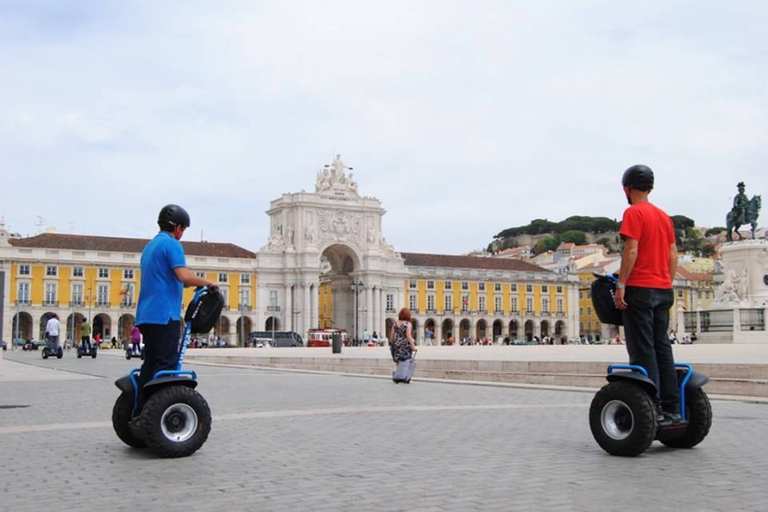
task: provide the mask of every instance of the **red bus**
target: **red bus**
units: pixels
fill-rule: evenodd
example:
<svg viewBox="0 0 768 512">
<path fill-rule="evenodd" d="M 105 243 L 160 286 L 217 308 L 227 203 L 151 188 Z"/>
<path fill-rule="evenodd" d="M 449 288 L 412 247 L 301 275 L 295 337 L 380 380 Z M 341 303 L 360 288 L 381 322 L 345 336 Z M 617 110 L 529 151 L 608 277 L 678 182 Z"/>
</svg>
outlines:
<svg viewBox="0 0 768 512">
<path fill-rule="evenodd" d="M 333 333 L 340 333 L 342 338 L 342 345 L 348 345 L 347 335 L 345 330 L 337 329 L 310 329 L 308 332 L 308 338 L 307 347 L 327 347 L 331 346 Z"/>
</svg>

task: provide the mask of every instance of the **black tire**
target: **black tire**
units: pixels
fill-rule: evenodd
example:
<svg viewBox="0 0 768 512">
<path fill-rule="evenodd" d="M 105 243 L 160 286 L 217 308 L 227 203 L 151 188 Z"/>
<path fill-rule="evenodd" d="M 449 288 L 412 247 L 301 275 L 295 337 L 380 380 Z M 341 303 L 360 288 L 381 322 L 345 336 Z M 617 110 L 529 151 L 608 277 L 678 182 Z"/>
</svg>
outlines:
<svg viewBox="0 0 768 512">
<path fill-rule="evenodd" d="M 63 358 L 63 348 L 59 347 L 56 351 L 56 355 L 57 359 L 59 359 Z"/>
<path fill-rule="evenodd" d="M 113 428 L 118 437 L 126 444 L 132 447 L 139 448 L 145 447 L 145 442 L 134 436 L 131 432 L 129 425 L 133 408 L 134 397 L 132 392 L 123 392 L 117 399 L 113 408 L 112 417 Z"/>
<path fill-rule="evenodd" d="M 130 351 L 126 351 L 126 359 L 129 360 L 130 360 L 132 356 Z"/>
<path fill-rule="evenodd" d="M 83 351 L 81 347 L 78 347 L 77 350 L 77 357 L 78 359 L 82 358 L 83 354 Z"/>
<path fill-rule="evenodd" d="M 49 356 L 49 352 L 47 347 L 44 347 L 42 350 L 42 357 L 43 359 L 47 359 Z"/>
<path fill-rule="evenodd" d="M 689 424 L 684 436 L 676 438 L 662 440 L 662 443 L 669 447 L 682 448 L 691 448 L 699 444 L 708 435 L 712 422 L 712 411 L 710 402 L 706 394 L 701 387 L 693 391 L 686 392 L 686 417 L 688 418 Z"/>
<path fill-rule="evenodd" d="M 97 352 L 99 350 L 95 347 L 93 347 L 91 351 L 91 356 L 94 360 L 97 356 Z"/>
<path fill-rule="evenodd" d="M 595 439 L 604 450 L 612 455 L 625 456 L 636 456 L 644 452 L 652 443 L 656 434 L 656 418 L 654 406 L 650 397 L 645 390 L 633 383 L 618 381 L 604 386 L 595 396 L 591 404 L 589 416 L 590 427 Z"/>
<path fill-rule="evenodd" d="M 160 457 L 172 458 L 189 456 L 199 449 L 207 439 L 210 432 L 212 420 L 208 404 L 200 394 L 190 387 L 178 385 L 171 385 L 156 392 L 149 398 L 142 411 L 141 420 L 144 437 L 147 447 Z"/>
</svg>

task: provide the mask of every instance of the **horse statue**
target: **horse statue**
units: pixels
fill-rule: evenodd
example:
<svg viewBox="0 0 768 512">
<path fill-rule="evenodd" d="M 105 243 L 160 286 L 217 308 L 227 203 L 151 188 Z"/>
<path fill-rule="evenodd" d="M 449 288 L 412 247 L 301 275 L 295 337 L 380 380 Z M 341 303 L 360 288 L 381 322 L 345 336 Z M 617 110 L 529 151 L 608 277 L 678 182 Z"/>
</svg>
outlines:
<svg viewBox="0 0 768 512">
<path fill-rule="evenodd" d="M 752 237 L 754 240 L 757 221 L 761 207 L 761 195 L 755 195 L 748 203 L 743 220 L 738 210 L 732 210 L 726 215 L 727 237 L 727 241 L 733 241 L 732 231 L 735 231 L 741 241 L 743 238 L 739 232 L 739 228 L 743 225 L 750 224 Z"/>
</svg>

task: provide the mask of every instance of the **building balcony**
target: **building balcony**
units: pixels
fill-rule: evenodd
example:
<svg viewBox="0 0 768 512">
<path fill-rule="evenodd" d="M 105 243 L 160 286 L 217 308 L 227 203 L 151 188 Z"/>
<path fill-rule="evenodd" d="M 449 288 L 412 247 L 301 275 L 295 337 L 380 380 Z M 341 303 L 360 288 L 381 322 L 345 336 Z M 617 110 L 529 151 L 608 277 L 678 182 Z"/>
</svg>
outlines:
<svg viewBox="0 0 768 512">
<path fill-rule="evenodd" d="M 74 300 L 69 302 L 69 306 L 72 307 L 82 307 L 83 305 L 83 301 L 81 300 Z"/>
<path fill-rule="evenodd" d="M 44 300 L 43 302 L 43 306 L 52 307 L 58 307 L 59 303 L 57 300 Z"/>
<path fill-rule="evenodd" d="M 281 310 L 280 306 L 271 305 L 266 307 L 267 312 L 280 312 Z"/>
<path fill-rule="evenodd" d="M 105 301 L 97 300 L 95 307 L 111 307 L 111 305 L 110 301 Z"/>
<path fill-rule="evenodd" d="M 239 309 L 241 312 L 251 312 L 252 310 L 252 306 L 250 305 L 241 305 L 240 304 Z"/>
<path fill-rule="evenodd" d="M 478 309 L 477 312 L 479 314 L 486 314 L 487 312 L 487 310 L 483 308 L 482 309 Z"/>
<path fill-rule="evenodd" d="M 540 314 L 542 316 L 551 316 L 552 313 L 549 311 L 541 311 Z"/>
<path fill-rule="evenodd" d="M 121 308 L 128 309 L 133 309 L 137 306 L 136 305 L 135 303 L 121 303 L 120 306 Z"/>
<path fill-rule="evenodd" d="M 393 308 L 386 308 L 386 313 L 397 313 L 397 311 Z"/>
<path fill-rule="evenodd" d="M 437 313 L 436 309 L 432 308 L 427 308 L 426 311 L 427 314 L 437 314 Z"/>
<path fill-rule="evenodd" d="M 21 299 L 16 301 L 16 305 L 21 306 L 31 306 L 31 301 L 27 299 Z"/>
</svg>

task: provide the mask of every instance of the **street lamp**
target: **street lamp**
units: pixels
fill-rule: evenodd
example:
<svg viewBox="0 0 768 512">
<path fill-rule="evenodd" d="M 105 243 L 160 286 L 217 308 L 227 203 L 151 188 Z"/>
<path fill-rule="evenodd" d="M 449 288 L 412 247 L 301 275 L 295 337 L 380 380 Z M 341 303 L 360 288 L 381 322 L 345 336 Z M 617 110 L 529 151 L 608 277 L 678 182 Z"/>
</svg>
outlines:
<svg viewBox="0 0 768 512">
<path fill-rule="evenodd" d="M 353 278 L 351 285 L 351 289 L 355 294 L 355 301 L 354 305 L 355 317 L 354 326 L 355 336 L 354 338 L 356 342 L 359 338 L 358 334 L 359 322 L 359 317 L 358 296 L 360 289 L 364 284 L 362 280 L 355 279 Z"/>
</svg>

